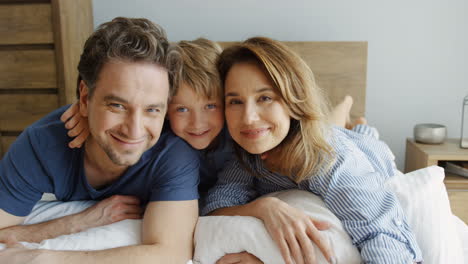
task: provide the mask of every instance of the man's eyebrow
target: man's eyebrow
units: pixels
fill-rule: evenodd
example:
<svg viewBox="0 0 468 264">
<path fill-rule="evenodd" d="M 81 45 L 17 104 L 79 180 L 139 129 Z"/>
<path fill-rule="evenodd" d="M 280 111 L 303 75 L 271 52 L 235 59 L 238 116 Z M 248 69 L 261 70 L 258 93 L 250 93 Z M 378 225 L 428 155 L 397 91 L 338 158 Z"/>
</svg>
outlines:
<svg viewBox="0 0 468 264">
<path fill-rule="evenodd" d="M 111 94 L 112 95 L 108 95 L 104 97 L 104 101 L 114 101 L 121 102 L 127 104 L 128 104 L 128 101 L 125 99 L 115 95 Z"/>
<path fill-rule="evenodd" d="M 129 104 L 128 100 L 125 99 L 121 97 L 112 94 L 104 97 L 104 100 L 107 101 L 115 101 L 126 104 Z M 160 108 L 165 109 L 166 105 L 165 103 L 161 102 L 160 103 L 156 103 L 150 104 L 145 107 L 149 108 Z"/>
</svg>

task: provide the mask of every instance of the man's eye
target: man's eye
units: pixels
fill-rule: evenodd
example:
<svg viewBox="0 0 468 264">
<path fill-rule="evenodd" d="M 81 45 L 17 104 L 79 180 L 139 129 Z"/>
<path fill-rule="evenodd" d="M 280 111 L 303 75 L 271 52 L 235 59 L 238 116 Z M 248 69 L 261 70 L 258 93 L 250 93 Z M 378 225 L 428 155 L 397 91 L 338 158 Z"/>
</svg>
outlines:
<svg viewBox="0 0 468 264">
<path fill-rule="evenodd" d="M 206 109 L 211 110 L 212 109 L 216 109 L 217 108 L 216 104 L 207 104 L 206 107 Z"/>
<path fill-rule="evenodd" d="M 120 110 L 124 110 L 125 108 L 122 104 L 114 103 L 109 103 L 108 106 L 110 106 L 112 108 Z"/>
<path fill-rule="evenodd" d="M 179 107 L 175 110 L 178 112 L 186 112 L 189 110 L 185 107 Z"/>
</svg>

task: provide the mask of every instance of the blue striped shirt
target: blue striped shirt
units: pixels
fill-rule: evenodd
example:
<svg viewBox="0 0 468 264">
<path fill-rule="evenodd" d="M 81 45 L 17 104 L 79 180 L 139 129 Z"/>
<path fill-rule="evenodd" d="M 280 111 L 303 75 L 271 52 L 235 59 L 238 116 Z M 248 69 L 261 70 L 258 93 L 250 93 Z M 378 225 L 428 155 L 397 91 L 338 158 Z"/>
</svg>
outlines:
<svg viewBox="0 0 468 264">
<path fill-rule="evenodd" d="M 269 193 L 291 189 L 297 189 L 309 191 L 321 197 L 327 206 L 342 222 L 345 229 L 349 234 L 353 242 L 359 249 L 364 263 L 392 263 L 399 264 L 422 260 L 421 252 L 394 193 L 384 188 L 384 182 L 390 177 L 397 173 L 393 154 L 385 143 L 379 140 L 375 129 L 365 125 L 357 125 L 353 131 L 337 127 L 333 127 L 330 143 L 335 153 L 335 160 L 329 169 L 319 169 L 317 174 L 297 184 L 286 176 L 271 172 L 264 168 L 262 161 L 258 155 L 251 159 L 245 159 L 252 170 L 261 174 L 261 177 L 254 177 L 236 160 L 231 161 L 219 175 L 218 182 L 209 192 L 202 213 L 206 214 L 219 208 L 243 205 L 261 196 Z"/>
</svg>

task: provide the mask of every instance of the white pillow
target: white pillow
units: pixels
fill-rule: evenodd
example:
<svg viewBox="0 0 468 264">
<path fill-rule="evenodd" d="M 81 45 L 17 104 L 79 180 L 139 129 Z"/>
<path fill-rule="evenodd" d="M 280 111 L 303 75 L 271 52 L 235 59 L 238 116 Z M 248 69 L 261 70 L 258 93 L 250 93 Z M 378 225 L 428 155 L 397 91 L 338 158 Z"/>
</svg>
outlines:
<svg viewBox="0 0 468 264">
<path fill-rule="evenodd" d="M 431 264 L 452 263 L 463 264 L 463 256 L 460 238 L 456 231 L 445 187 L 443 183 L 444 172 L 441 167 L 433 166 L 405 174 L 400 173 L 389 179 L 386 184 L 396 195 L 407 215 L 408 222 L 415 234 L 418 243 L 422 251 L 425 264 Z M 248 251 L 267 263 L 284 263 L 276 246 L 272 241 L 259 220 L 248 217 L 224 217 L 200 217 L 195 235 L 196 248 L 194 257 L 194 261 L 203 264 L 215 263 L 217 259 L 227 253 L 234 253 L 244 251 Z M 318 219 L 332 223 L 331 232 L 324 231 L 329 237 L 330 241 L 335 242 L 332 246 L 338 258 L 338 263 L 359 263 L 360 257 L 355 255 L 356 250 L 336 217 L 326 209 L 322 201 L 316 196 L 310 193 L 295 190 L 274 194 L 294 207 L 301 208 Z M 319 263 L 327 263 L 319 252 L 320 259 Z"/>
<path fill-rule="evenodd" d="M 125 220 L 119 222 L 104 226 L 89 229 L 79 233 L 68 235 L 64 235 L 51 239 L 44 240 L 40 243 L 30 243 L 22 242 L 23 245 L 29 248 L 33 248 L 57 250 L 99 250 L 118 247 L 141 244 L 141 220 Z M 96 203 L 95 201 L 74 201 L 70 202 L 50 201 L 40 201 L 34 208 L 31 214 L 24 221 L 25 225 L 38 223 L 51 220 L 60 217 L 80 212 Z M 0 244 L 0 249 L 4 248 L 4 244 Z"/>
<path fill-rule="evenodd" d="M 193 259 L 194 263 L 209 264 L 215 263 L 218 259 L 228 253 L 234 253 L 247 251 L 260 259 L 265 263 L 272 264 L 284 264 L 280 251 L 269 235 L 261 220 L 253 217 L 233 216 L 206 216 L 199 218 L 195 233 L 195 251 Z M 290 205 L 303 210 L 308 214 L 314 217 L 314 219 L 326 221 L 331 224 L 331 228 L 321 232 L 327 236 L 331 247 L 334 251 L 338 263 L 342 263 L 357 264 L 361 263 L 361 258 L 357 248 L 352 245 L 351 239 L 343 227 L 339 219 L 328 209 L 319 197 L 309 192 L 298 190 L 291 190 L 289 191 L 279 192 L 267 195 L 274 196 L 286 202 Z M 314 245 L 318 263 L 328 263 L 323 256 L 319 249 Z"/>
<path fill-rule="evenodd" d="M 464 260 L 461 241 L 454 222 L 445 186 L 443 182 L 445 176 L 443 168 L 435 166 L 425 168 L 405 174 L 401 173 L 389 179 L 385 184 L 394 191 L 403 209 L 407 216 L 408 222 L 414 233 L 417 241 L 421 249 L 424 260 L 424 264 L 458 263 L 463 264 Z"/>
</svg>

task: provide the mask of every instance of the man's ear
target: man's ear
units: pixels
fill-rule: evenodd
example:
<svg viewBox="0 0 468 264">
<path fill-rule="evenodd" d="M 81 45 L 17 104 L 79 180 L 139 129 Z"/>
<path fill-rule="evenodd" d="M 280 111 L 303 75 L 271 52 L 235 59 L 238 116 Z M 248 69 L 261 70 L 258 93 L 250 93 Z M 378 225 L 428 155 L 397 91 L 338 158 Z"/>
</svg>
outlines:
<svg viewBox="0 0 468 264">
<path fill-rule="evenodd" d="M 80 81 L 79 90 L 79 105 L 80 113 L 83 117 L 87 117 L 88 115 L 88 109 L 89 95 L 89 91 L 88 87 L 83 80 Z"/>
</svg>

